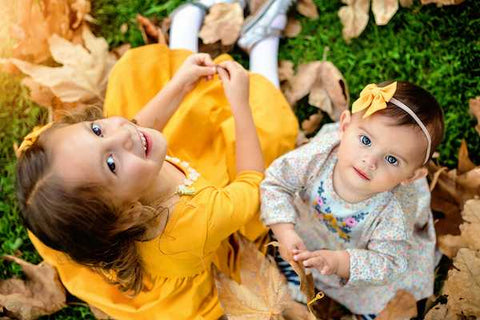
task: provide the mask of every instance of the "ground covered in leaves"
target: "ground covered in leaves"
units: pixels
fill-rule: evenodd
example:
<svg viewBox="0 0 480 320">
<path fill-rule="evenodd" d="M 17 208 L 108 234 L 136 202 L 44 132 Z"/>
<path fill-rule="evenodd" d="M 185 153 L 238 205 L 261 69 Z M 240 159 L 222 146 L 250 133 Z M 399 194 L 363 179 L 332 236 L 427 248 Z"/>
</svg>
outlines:
<svg viewBox="0 0 480 320">
<path fill-rule="evenodd" d="M 475 128 L 478 120 L 470 114 L 469 101 L 480 95 L 480 1 L 468 0 L 458 5 L 438 7 L 433 4 L 424 5 L 415 0 L 410 8 L 400 7 L 384 27 L 376 25 L 373 13 L 368 10 L 366 26 L 356 37 L 350 36 L 344 39 L 343 27 L 338 15 L 342 2 L 333 0 L 313 0 L 319 17 L 306 17 L 293 9 L 290 17 L 296 20 L 292 36 L 281 40 L 279 59 L 291 62 L 292 72 L 299 72 L 299 66 L 314 61 L 326 59 L 337 68 L 348 85 L 350 102 L 354 100 L 366 84 L 391 79 L 407 80 L 420 85 L 428 90 L 437 98 L 445 113 L 446 135 L 429 176 L 437 199 L 433 205 L 438 219 L 453 217 L 458 217 L 453 229 L 439 228 L 441 235 L 451 234 L 440 241 L 443 250 L 454 258 L 455 268 L 450 271 L 452 279 L 461 279 L 445 286 L 444 292 L 461 299 L 468 298 L 467 294 L 479 290 L 478 286 L 465 288 L 464 283 L 475 282 L 466 271 L 480 269 L 478 259 L 472 252 L 479 250 L 475 236 L 478 225 L 478 205 L 471 204 L 464 209 L 465 200 L 479 194 L 478 184 L 472 182 L 472 175 L 477 175 L 480 162 L 480 130 Z M 48 116 L 48 110 L 29 100 L 29 92 L 21 83 L 22 77 L 0 72 L 0 253 L 18 256 L 33 263 L 39 263 L 41 259 L 34 250 L 20 221 L 14 191 L 15 144 L 37 123 L 44 123 Z M 151 41 L 151 34 L 138 26 L 137 13 L 160 25 L 162 18 L 167 16 L 184 0 L 94 0 L 88 17 L 79 9 L 73 23 L 77 29 L 84 19 L 88 20 L 95 36 L 105 38 L 111 50 L 125 44 L 135 47 Z M 72 297 L 67 298 L 68 307 L 49 317 L 60 319 L 94 318 L 88 307 Z M 296 112 L 300 123 L 317 113 L 317 107 L 312 106 L 308 96 L 302 96 L 296 103 Z M 18 264 L 0 260 L 0 279 L 6 279 L 21 273 Z M 452 260 L 444 258 L 436 288 L 439 293 Z M 248 56 L 231 45 L 229 53 L 248 67 Z M 44 43 L 37 46 L 34 62 L 42 60 L 48 46 Z M 83 35 L 61 29 L 62 24 L 58 24 L 59 33 L 71 40 Z M 453 311 L 456 306 L 447 303 L 436 308 L 437 318 L 445 315 L 447 306 Z M 310 132 L 315 132 L 322 123 L 332 121 L 325 113 Z M 471 104 L 472 111 L 480 118 L 480 105 L 478 101 Z M 48 59 L 46 65 L 55 66 L 61 61 Z M 462 140 L 466 142 L 460 154 L 461 161 L 459 166 L 459 151 Z M 0 39 L 6 30 L 0 24 Z M 464 160 L 467 149 L 471 162 Z M 9 52 L 3 52 L 0 46 L 0 54 L 8 56 Z M 79 5 L 83 1 L 68 1 Z M 0 8 L 6 1 L 0 0 Z"/>
</svg>

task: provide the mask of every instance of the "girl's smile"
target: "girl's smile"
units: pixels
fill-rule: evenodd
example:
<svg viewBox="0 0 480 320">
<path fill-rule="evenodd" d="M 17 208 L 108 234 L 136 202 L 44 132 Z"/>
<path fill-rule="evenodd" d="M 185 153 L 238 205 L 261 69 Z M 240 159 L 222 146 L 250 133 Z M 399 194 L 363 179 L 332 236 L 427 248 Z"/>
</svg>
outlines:
<svg viewBox="0 0 480 320">
<path fill-rule="evenodd" d="M 58 174 L 61 179 L 72 181 L 72 185 L 97 184 L 125 203 L 152 197 L 151 194 L 157 190 L 159 185 L 158 178 L 163 165 L 166 153 L 166 142 L 162 134 L 157 130 L 139 127 L 124 118 L 118 117 L 113 117 L 90 122 L 83 122 L 58 128 L 48 135 L 46 142 L 52 158 L 52 170 Z"/>
</svg>

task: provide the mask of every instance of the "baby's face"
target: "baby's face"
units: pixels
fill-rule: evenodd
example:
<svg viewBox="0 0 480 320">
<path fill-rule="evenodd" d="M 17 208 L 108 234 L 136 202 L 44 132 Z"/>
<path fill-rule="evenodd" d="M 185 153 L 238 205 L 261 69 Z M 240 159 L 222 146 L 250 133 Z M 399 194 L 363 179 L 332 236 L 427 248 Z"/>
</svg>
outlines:
<svg viewBox="0 0 480 320">
<path fill-rule="evenodd" d="M 48 134 L 45 144 L 52 162 L 52 171 L 70 186 L 83 185 L 94 183 L 101 186 L 105 190 L 116 197 L 115 202 L 119 204 L 129 203 L 147 198 L 149 191 L 156 182 L 166 154 L 166 141 L 161 133 L 152 129 L 139 127 L 121 117 L 112 117 L 91 122 L 83 122 L 58 128 Z"/>
<path fill-rule="evenodd" d="M 347 110 L 347 114 L 343 114 L 340 123 L 342 135 L 338 153 L 338 162 L 335 169 L 334 182 L 341 196 L 347 194 L 347 198 L 354 199 L 360 201 L 377 193 L 390 190 L 401 183 L 408 183 L 426 174 L 426 170 L 421 166 L 425 157 L 427 143 L 425 137 L 420 129 L 413 126 L 396 126 L 391 119 L 381 115 L 373 115 L 364 119 L 362 117 L 363 113 L 357 113 L 351 116 Z"/>
</svg>

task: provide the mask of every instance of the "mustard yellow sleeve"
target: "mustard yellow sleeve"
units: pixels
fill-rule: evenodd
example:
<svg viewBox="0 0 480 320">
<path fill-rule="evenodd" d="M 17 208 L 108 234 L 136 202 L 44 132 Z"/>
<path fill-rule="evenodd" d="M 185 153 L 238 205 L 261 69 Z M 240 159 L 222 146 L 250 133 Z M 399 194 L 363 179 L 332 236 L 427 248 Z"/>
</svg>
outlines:
<svg viewBox="0 0 480 320">
<path fill-rule="evenodd" d="M 260 205 L 260 199 L 259 186 L 265 174 L 255 171 L 241 171 L 230 184 L 223 188 L 215 189 L 210 197 L 210 203 L 208 207 L 209 215 L 206 244 L 206 248 L 214 248 L 217 246 L 230 235 L 238 230 L 253 218 L 258 212 Z"/>
</svg>

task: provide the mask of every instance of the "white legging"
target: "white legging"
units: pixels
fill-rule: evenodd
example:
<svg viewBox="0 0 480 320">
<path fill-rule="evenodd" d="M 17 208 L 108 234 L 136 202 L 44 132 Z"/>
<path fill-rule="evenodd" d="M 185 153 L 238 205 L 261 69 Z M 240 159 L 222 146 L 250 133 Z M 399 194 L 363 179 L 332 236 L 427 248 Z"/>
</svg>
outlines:
<svg viewBox="0 0 480 320">
<path fill-rule="evenodd" d="M 198 34 L 205 14 L 202 9 L 193 5 L 186 5 L 175 12 L 170 29 L 170 49 L 187 49 L 194 52 L 198 52 Z M 258 42 L 252 49 L 250 53 L 250 71 L 261 74 L 272 82 L 277 88 L 279 87 L 278 72 L 278 53 L 279 37 L 268 37 Z M 279 15 L 272 23 L 276 28 L 283 29 L 286 24 L 286 15 Z"/>
</svg>

